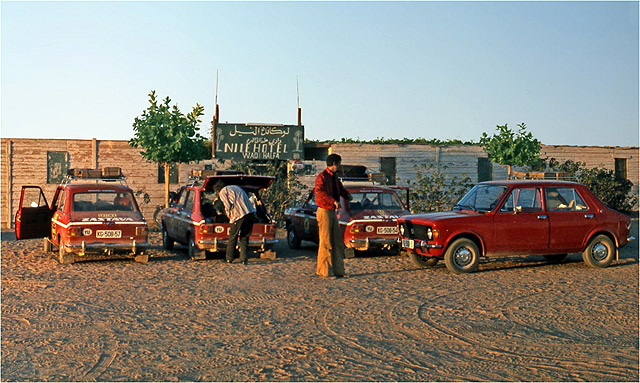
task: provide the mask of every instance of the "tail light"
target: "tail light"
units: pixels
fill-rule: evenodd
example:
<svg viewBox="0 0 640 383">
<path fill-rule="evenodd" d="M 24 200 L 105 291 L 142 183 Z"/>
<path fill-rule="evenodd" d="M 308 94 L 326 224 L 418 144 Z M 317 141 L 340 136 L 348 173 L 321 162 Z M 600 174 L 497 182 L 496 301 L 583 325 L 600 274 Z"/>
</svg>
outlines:
<svg viewBox="0 0 640 383">
<path fill-rule="evenodd" d="M 364 232 L 365 230 L 365 225 L 363 224 L 353 224 L 350 228 L 350 232 L 353 233 L 357 233 Z"/>
<path fill-rule="evenodd" d="M 148 233 L 148 228 L 145 226 L 139 226 L 137 227 L 136 228 L 136 236 L 146 236 Z"/>
<path fill-rule="evenodd" d="M 264 230 L 265 234 L 275 234 L 276 230 L 276 227 L 273 225 L 268 224 L 266 225 Z"/>
<path fill-rule="evenodd" d="M 214 233 L 214 225 L 209 224 L 205 224 L 200 226 L 200 233 L 203 234 L 210 234 Z"/>
<path fill-rule="evenodd" d="M 68 236 L 73 237 L 78 237 L 82 236 L 83 229 L 79 227 L 70 227 L 68 231 Z"/>
</svg>

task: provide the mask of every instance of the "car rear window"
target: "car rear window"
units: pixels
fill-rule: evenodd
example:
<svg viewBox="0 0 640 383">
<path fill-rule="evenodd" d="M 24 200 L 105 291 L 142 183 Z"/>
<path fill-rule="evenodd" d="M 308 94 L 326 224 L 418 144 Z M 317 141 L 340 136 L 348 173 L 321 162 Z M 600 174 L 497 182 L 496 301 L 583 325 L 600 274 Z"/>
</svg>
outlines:
<svg viewBox="0 0 640 383">
<path fill-rule="evenodd" d="M 357 193 L 351 193 L 353 199 L 349 202 L 351 211 L 374 210 L 398 210 L 403 209 L 403 205 L 397 195 L 393 193 L 377 192 L 369 192 Z"/>
<path fill-rule="evenodd" d="M 114 191 L 98 191 L 92 192 L 75 193 L 73 196 L 73 211 L 78 212 L 105 211 L 134 211 L 133 195 L 130 192 L 118 193 Z"/>
</svg>

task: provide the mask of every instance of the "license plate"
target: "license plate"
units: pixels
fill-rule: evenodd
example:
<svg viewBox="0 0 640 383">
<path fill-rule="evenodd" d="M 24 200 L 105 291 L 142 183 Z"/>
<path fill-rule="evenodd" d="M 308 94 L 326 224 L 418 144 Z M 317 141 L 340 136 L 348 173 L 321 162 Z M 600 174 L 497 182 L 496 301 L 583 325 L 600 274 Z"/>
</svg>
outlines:
<svg viewBox="0 0 640 383">
<path fill-rule="evenodd" d="M 96 238 L 121 238 L 122 236 L 122 231 L 120 230 L 96 230 Z"/>
<path fill-rule="evenodd" d="M 402 239 L 402 246 L 403 248 L 407 248 L 414 249 L 415 245 L 415 244 L 414 240 L 408 239 Z"/>
<path fill-rule="evenodd" d="M 377 230 L 377 234 L 397 234 L 398 232 L 398 228 L 395 226 L 391 227 L 378 227 Z"/>
</svg>

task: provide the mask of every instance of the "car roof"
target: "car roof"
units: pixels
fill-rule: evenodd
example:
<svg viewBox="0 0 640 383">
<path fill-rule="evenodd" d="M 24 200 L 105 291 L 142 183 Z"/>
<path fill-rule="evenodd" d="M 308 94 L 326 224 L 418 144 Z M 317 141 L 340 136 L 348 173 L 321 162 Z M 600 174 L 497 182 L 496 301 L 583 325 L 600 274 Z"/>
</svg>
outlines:
<svg viewBox="0 0 640 383">
<path fill-rule="evenodd" d="M 207 190 L 212 190 L 215 183 L 219 180 L 223 181 L 227 185 L 236 185 L 244 188 L 258 190 L 264 189 L 271 185 L 271 184 L 275 179 L 275 177 L 269 176 L 241 175 L 217 175 L 213 176 L 208 176 L 204 183 L 203 188 Z"/>
<path fill-rule="evenodd" d="M 479 183 L 478 185 L 497 185 L 520 186 L 526 185 L 535 186 L 569 186 L 573 187 L 577 185 L 583 185 L 576 182 L 560 180 L 503 180 L 501 181 L 487 181 Z"/>
<path fill-rule="evenodd" d="M 72 184 L 63 185 L 61 187 L 69 190 L 73 192 L 103 191 L 112 192 L 131 192 L 132 190 L 130 187 L 119 184 L 99 183 L 76 183 Z"/>
<path fill-rule="evenodd" d="M 350 192 L 373 191 L 384 192 L 395 192 L 395 190 L 394 189 L 387 186 L 361 184 L 359 185 L 344 185 L 345 189 L 349 191 Z"/>
</svg>

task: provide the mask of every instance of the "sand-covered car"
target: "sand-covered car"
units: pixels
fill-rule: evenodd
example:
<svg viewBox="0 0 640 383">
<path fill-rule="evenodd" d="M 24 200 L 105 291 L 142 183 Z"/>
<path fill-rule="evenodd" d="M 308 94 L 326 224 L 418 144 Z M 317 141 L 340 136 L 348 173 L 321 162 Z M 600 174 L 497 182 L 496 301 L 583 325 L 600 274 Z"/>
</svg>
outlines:
<svg viewBox="0 0 640 383">
<path fill-rule="evenodd" d="M 345 189 L 352 195 L 352 201 L 347 201 L 342 198 L 340 204 L 342 208 L 338 212 L 338 219 L 343 236 L 346 249 L 345 257 L 354 257 L 357 251 L 378 250 L 398 250 L 398 242 L 397 219 L 403 215 L 410 214 L 407 205 L 402 200 L 397 192 L 399 189 L 406 192 L 406 188 L 395 188 L 368 184 L 344 182 Z M 299 207 L 286 209 L 285 220 L 287 231 L 287 239 L 289 247 L 293 249 L 299 249 L 303 240 L 319 243 L 318 227 L 316 215 L 317 209 L 314 192 L 312 190 L 305 202 Z"/>
<path fill-rule="evenodd" d="M 19 209 L 15 218 L 15 231 L 17 239 L 43 238 L 45 251 L 51 251 L 55 246 L 58 250 L 58 259 L 60 263 L 67 264 L 90 259 L 103 259 L 117 254 L 127 257 L 132 257 L 139 262 L 148 262 L 148 255 L 143 252 L 149 247 L 148 238 L 148 227 L 134 196 L 119 168 L 112 167 L 100 169 L 70 169 L 63 182 L 57 187 L 51 205 L 48 205 L 44 192 L 40 186 L 22 186 Z"/>
<path fill-rule="evenodd" d="M 564 181 L 551 181 L 514 180 L 483 182 L 473 187 L 454 207 L 452 211 L 402 216 L 398 221 L 402 246 L 410 255 L 415 264 L 424 267 L 432 267 L 443 258 L 448 269 L 454 273 L 468 273 L 477 270 L 480 256 L 541 255 L 553 262 L 560 262 L 569 253 L 582 253 L 582 258 L 588 266 L 601 268 L 609 266 L 617 256 L 619 248 L 625 246 L 629 240 L 630 217 L 606 207 L 585 185 Z"/>
<path fill-rule="evenodd" d="M 205 259 L 208 253 L 224 253 L 229 237 L 230 224 L 226 215 L 214 208 L 214 203 L 218 198 L 217 194 L 212 188 L 219 179 L 227 185 L 238 185 L 247 193 L 256 210 L 257 221 L 253 226 L 252 233 L 249 240 L 249 250 L 259 252 L 262 257 L 271 258 L 275 257 L 275 252 L 272 248 L 277 244 L 276 233 L 276 225 L 267 208 L 260 197 L 260 191 L 269 187 L 275 178 L 268 176 L 262 176 L 218 174 L 192 178 L 179 192 L 171 206 L 163 210 L 161 217 L 163 248 L 173 250 L 175 241 L 188 247 L 188 254 L 191 259 L 198 260 Z"/>
</svg>

